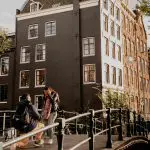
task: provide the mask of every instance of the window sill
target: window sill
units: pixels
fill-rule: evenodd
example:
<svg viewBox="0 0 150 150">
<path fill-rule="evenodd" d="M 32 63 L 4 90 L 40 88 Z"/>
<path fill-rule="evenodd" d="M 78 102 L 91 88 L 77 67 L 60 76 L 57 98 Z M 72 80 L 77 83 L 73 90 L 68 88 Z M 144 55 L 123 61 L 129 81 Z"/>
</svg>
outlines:
<svg viewBox="0 0 150 150">
<path fill-rule="evenodd" d="M 95 54 L 90 54 L 92 55 L 83 55 L 83 57 L 86 57 L 95 56 Z"/>
<path fill-rule="evenodd" d="M 19 87 L 19 89 L 25 89 L 29 88 L 29 86 L 27 87 Z"/>
<path fill-rule="evenodd" d="M 87 85 L 92 84 L 96 84 L 96 82 L 85 82 L 82 84 Z"/>
<path fill-rule="evenodd" d="M 7 74 L 5 75 L 0 75 L 0 77 L 4 77 L 9 75 Z"/>
<path fill-rule="evenodd" d="M 46 59 L 44 60 L 35 60 L 35 62 L 42 62 L 46 61 Z"/>
<path fill-rule="evenodd" d="M 28 62 L 20 62 L 20 64 L 26 64 L 30 63 L 30 61 Z"/>
<path fill-rule="evenodd" d="M 57 36 L 55 35 L 57 34 L 53 34 L 49 35 L 45 35 L 45 37 Z"/>
<path fill-rule="evenodd" d="M 0 102 L 0 104 L 7 104 L 7 102 Z"/>
<path fill-rule="evenodd" d="M 35 86 L 35 88 L 41 88 L 47 86 L 45 85 L 38 85 L 40 86 Z"/>
<path fill-rule="evenodd" d="M 37 39 L 38 37 L 39 36 L 35 37 L 28 37 L 28 40 L 33 39 Z"/>
</svg>

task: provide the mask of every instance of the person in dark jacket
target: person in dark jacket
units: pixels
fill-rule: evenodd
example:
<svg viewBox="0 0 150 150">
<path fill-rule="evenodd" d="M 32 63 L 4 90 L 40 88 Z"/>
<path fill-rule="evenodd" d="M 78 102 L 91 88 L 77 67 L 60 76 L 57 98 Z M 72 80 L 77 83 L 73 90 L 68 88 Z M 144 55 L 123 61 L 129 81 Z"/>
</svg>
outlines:
<svg viewBox="0 0 150 150">
<path fill-rule="evenodd" d="M 19 121 L 19 119 L 18 118 L 18 123 L 17 122 L 15 123 L 19 125 L 17 126 L 16 127 L 20 135 L 22 135 L 32 131 L 35 130 L 45 127 L 43 126 L 45 125 L 40 122 L 41 118 L 41 116 L 38 112 L 35 106 L 33 104 L 32 106 L 30 94 L 23 94 L 19 103 L 17 104 L 15 116 L 16 118 L 18 117 L 25 112 L 26 112 L 26 114 L 24 120 L 25 121 Z M 17 148 L 15 147 L 23 148 L 27 146 L 29 142 L 29 138 L 27 138 L 11 146 L 10 150 L 14 150 Z M 39 146 L 43 144 L 44 142 L 44 140 L 42 138 L 43 132 L 35 135 L 35 146 Z"/>
</svg>

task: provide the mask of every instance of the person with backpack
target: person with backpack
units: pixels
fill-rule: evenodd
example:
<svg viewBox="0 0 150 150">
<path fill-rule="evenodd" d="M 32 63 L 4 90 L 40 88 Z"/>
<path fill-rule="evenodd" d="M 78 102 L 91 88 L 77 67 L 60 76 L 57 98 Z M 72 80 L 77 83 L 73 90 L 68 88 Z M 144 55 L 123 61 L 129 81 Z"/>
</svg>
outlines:
<svg viewBox="0 0 150 150">
<path fill-rule="evenodd" d="M 45 126 L 50 125 L 54 123 L 57 117 L 58 105 L 59 101 L 60 102 L 58 93 L 53 89 L 50 87 L 45 87 L 44 92 L 43 91 L 44 97 L 43 95 L 44 102 L 42 112 L 43 121 L 45 125 Z M 49 138 L 48 143 L 51 144 L 53 143 L 53 130 L 52 128 L 48 130 L 47 133 L 47 134 Z"/>
<path fill-rule="evenodd" d="M 17 105 L 16 107 L 16 111 L 12 121 L 12 123 L 15 129 L 18 131 L 19 135 L 22 135 L 31 132 L 31 131 L 39 129 L 44 127 L 44 124 L 41 123 L 41 116 L 38 112 L 35 106 L 33 104 L 32 106 L 30 94 L 23 94 L 20 101 Z M 17 148 L 15 147 L 23 148 L 27 146 L 29 142 L 29 138 L 25 138 L 27 139 L 22 140 L 19 142 L 11 146 L 10 150 L 14 150 Z M 35 135 L 35 141 L 34 145 L 37 146 L 39 146 L 45 143 L 44 142 L 42 139 L 43 132 L 42 132 Z"/>
</svg>

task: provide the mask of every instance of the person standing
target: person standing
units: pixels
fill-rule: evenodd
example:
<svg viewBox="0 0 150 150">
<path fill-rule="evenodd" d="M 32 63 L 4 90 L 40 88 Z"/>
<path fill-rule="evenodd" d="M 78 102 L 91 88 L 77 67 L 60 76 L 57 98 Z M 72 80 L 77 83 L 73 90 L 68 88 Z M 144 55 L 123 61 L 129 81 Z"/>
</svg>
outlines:
<svg viewBox="0 0 150 150">
<path fill-rule="evenodd" d="M 45 87 L 43 94 L 44 94 L 44 103 L 42 111 L 43 121 L 45 125 L 45 126 L 50 125 L 54 123 L 57 117 L 58 106 L 59 102 L 60 102 L 58 93 L 53 89 L 50 87 Z M 47 132 L 47 134 L 49 138 L 48 143 L 51 144 L 53 143 L 53 136 L 54 132 L 52 127 L 51 130 L 50 128 Z"/>
</svg>

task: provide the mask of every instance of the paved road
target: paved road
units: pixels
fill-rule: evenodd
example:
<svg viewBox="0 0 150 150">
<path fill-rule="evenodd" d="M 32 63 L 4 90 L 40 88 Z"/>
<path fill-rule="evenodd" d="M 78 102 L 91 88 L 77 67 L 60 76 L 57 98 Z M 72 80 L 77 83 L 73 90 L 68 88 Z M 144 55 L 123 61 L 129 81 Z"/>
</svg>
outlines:
<svg viewBox="0 0 150 150">
<path fill-rule="evenodd" d="M 87 138 L 89 137 L 85 135 L 66 135 L 64 138 L 64 150 L 68 150 L 72 147 L 76 145 L 78 143 Z M 38 148 L 33 146 L 33 143 L 30 143 L 28 147 L 25 149 L 30 150 L 34 150 L 32 149 L 41 150 L 57 150 L 57 141 L 55 137 L 54 143 L 52 145 L 46 144 L 45 143 L 43 147 L 38 147 Z M 95 138 L 95 146 L 94 150 L 99 150 L 105 148 L 106 144 L 106 135 L 101 135 Z M 76 149 L 78 150 L 88 150 L 88 143 L 87 143 L 83 145 L 79 148 Z M 117 141 L 117 136 L 113 136 L 112 140 L 115 141 Z M 6 149 L 8 150 L 8 148 Z"/>
</svg>

